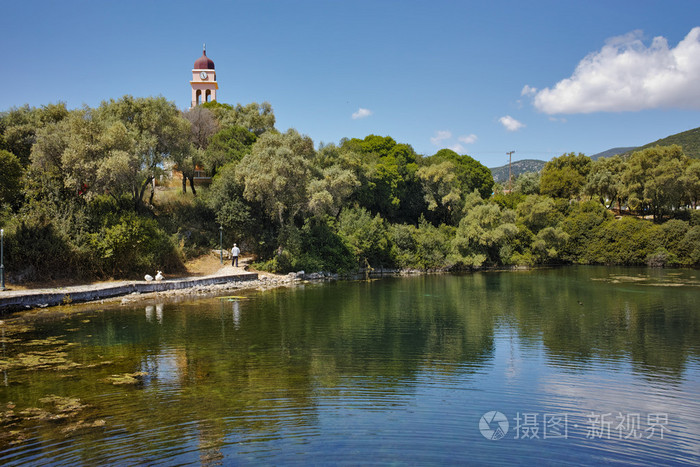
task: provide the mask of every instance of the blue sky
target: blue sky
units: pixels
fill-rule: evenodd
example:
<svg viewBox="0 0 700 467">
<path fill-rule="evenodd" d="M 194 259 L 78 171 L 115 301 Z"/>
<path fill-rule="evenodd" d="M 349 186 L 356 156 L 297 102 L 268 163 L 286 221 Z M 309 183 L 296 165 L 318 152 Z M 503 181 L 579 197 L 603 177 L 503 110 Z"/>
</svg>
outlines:
<svg viewBox="0 0 700 467">
<path fill-rule="evenodd" d="M 39 1 L 3 2 L 0 19 L 3 66 L 0 75 L 0 111 L 27 103 L 35 107 L 63 100 L 70 109 L 129 94 L 136 96 L 163 95 L 183 109 L 189 106 L 191 69 L 206 41 L 208 56 L 215 62 L 221 103 L 271 102 L 280 131 L 292 127 L 312 138 L 317 145 L 370 134 L 388 135 L 428 156 L 447 146 L 493 167 L 507 163 L 506 152 L 514 150 L 513 159 L 537 158 L 545 160 L 572 151 L 591 155 L 613 147 L 641 145 L 671 134 L 700 126 L 700 28 L 700 0 L 569 1 L 304 1 L 300 0 L 183 2 L 179 1 Z"/>
</svg>

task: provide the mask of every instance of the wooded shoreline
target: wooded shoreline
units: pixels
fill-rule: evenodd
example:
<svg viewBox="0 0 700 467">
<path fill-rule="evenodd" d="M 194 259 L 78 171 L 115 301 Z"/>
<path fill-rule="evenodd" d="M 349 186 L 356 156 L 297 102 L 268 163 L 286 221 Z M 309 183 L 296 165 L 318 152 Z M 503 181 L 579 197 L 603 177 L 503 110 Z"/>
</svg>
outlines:
<svg viewBox="0 0 700 467">
<path fill-rule="evenodd" d="M 270 103 L 231 106 L 214 101 L 182 112 L 165 99 L 124 97 L 103 102 L 99 107 L 69 110 L 62 103 L 36 108 L 24 107 L 0 113 L 0 226 L 3 230 L 5 280 L 15 284 L 61 280 L 81 281 L 138 279 L 159 269 L 167 274 L 183 274 L 186 262 L 214 248 L 229 249 L 235 243 L 256 259 L 255 269 L 280 274 L 303 270 L 347 274 L 362 268 L 468 271 L 475 268 L 575 264 L 601 264 L 699 267 L 700 263 L 700 160 L 688 157 L 678 145 L 641 149 L 624 158 L 617 156 L 594 160 L 582 154 L 568 153 L 547 162 L 540 173 L 526 173 L 502 185 L 495 184 L 490 170 L 471 156 L 444 149 L 425 156 L 388 136 L 370 135 L 317 146 L 297 130 L 278 131 Z M 195 174 L 207 173 L 210 185 L 195 185 Z"/>
</svg>

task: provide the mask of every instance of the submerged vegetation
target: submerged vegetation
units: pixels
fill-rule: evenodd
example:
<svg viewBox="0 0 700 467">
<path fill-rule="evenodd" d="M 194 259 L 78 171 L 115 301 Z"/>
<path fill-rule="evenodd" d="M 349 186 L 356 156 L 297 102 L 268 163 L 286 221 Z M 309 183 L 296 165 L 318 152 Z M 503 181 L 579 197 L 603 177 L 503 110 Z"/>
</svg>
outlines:
<svg viewBox="0 0 700 467">
<path fill-rule="evenodd" d="M 178 272 L 187 259 L 219 246 L 220 226 L 226 248 L 236 241 L 257 257 L 257 267 L 280 273 L 296 270 L 352 271 L 361 268 L 461 269 L 494 266 L 550 264 L 632 264 L 700 266 L 700 214 L 695 208 L 700 197 L 700 161 L 687 157 L 680 146 L 647 147 L 624 158 L 617 156 L 594 161 L 581 154 L 565 154 L 548 162 L 540 173 L 527 173 L 503 187 L 494 183 L 491 172 L 474 158 L 445 149 L 427 157 L 388 136 L 371 135 L 319 146 L 295 130 L 277 131 L 272 107 L 266 103 L 234 106 L 213 102 L 182 112 L 164 98 L 124 98 L 70 111 L 62 103 L 36 108 L 15 108 L 0 114 L 0 225 L 5 231 L 5 271 L 11 282 L 67 278 L 95 279 L 142 276 L 144 271 Z M 214 177 L 209 186 L 194 184 L 202 170 Z"/>
</svg>

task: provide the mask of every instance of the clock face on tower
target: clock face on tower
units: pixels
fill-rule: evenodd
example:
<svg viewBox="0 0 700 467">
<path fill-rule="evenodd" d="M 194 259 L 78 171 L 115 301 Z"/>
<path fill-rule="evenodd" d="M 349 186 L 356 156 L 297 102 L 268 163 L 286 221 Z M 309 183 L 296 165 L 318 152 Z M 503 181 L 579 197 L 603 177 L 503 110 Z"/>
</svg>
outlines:
<svg viewBox="0 0 700 467">
<path fill-rule="evenodd" d="M 203 70 L 200 74 L 200 76 L 202 80 L 206 80 L 208 76 L 206 72 L 204 71 Z"/>
</svg>

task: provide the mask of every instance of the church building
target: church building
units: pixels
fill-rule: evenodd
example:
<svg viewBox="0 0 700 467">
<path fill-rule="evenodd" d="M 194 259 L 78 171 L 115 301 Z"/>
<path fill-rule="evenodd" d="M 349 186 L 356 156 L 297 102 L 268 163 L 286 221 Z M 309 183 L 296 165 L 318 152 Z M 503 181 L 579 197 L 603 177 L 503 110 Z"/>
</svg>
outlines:
<svg viewBox="0 0 700 467">
<path fill-rule="evenodd" d="M 210 102 L 216 100 L 216 95 L 218 88 L 214 63 L 206 54 L 206 47 L 204 44 L 202 56 L 195 61 L 192 71 L 192 79 L 190 82 L 192 90 L 192 95 L 191 108 L 206 102 Z"/>
</svg>

